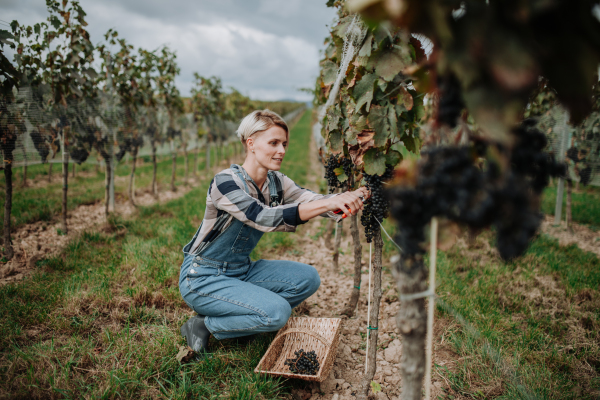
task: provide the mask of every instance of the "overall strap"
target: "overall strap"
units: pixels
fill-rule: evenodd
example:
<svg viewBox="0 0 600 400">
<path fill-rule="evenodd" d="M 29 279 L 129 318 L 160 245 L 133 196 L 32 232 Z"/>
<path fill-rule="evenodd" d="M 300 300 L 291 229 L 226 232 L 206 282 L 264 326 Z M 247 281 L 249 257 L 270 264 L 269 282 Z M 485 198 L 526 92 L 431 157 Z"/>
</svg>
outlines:
<svg viewBox="0 0 600 400">
<path fill-rule="evenodd" d="M 282 186 L 281 182 L 277 176 L 273 171 L 268 171 L 269 181 L 269 188 L 271 204 L 270 205 L 271 207 L 275 207 L 281 204 L 281 199 L 279 199 L 279 194 L 282 190 Z"/>
<path fill-rule="evenodd" d="M 249 193 L 249 188 L 245 179 L 241 171 L 237 168 L 231 168 L 240 179 L 243 182 L 247 193 Z"/>
</svg>

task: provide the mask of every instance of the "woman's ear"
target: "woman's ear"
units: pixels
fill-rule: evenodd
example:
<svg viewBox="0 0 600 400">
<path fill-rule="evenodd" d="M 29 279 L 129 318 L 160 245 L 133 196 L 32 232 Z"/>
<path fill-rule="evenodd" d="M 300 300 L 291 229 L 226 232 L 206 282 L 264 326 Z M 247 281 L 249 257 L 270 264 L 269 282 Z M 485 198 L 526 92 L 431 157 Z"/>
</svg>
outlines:
<svg viewBox="0 0 600 400">
<path fill-rule="evenodd" d="M 250 138 L 246 139 L 246 144 L 247 152 L 251 152 L 249 153 L 255 152 L 252 149 L 254 145 L 254 142 L 252 137 L 248 137 Z"/>
</svg>

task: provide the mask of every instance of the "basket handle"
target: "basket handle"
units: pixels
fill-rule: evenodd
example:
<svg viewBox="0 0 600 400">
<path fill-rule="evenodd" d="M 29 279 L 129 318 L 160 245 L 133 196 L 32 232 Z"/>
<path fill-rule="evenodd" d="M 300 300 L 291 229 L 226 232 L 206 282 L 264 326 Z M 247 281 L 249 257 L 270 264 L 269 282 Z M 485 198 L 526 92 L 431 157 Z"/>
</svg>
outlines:
<svg viewBox="0 0 600 400">
<path fill-rule="evenodd" d="M 312 331 L 305 328 L 290 328 L 280 334 L 273 340 L 272 345 L 279 341 L 286 335 L 292 333 L 304 333 L 309 335 L 312 336 L 320 341 L 328 347 L 330 347 L 332 343 L 320 335 Z"/>
</svg>

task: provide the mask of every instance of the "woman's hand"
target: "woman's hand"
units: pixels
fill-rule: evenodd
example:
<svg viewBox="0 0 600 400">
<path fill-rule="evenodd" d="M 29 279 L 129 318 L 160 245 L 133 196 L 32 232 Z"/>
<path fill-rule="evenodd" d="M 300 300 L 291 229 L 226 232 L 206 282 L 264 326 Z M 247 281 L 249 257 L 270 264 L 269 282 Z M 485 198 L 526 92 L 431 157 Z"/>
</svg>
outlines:
<svg viewBox="0 0 600 400">
<path fill-rule="evenodd" d="M 360 198 L 367 199 L 370 195 L 369 191 L 364 187 L 362 187 L 354 191 L 350 191 L 342 193 L 329 199 L 330 200 L 327 206 L 329 211 L 333 211 L 342 210 L 343 213 L 348 216 L 356 214 L 364 208 L 363 202 Z"/>
</svg>

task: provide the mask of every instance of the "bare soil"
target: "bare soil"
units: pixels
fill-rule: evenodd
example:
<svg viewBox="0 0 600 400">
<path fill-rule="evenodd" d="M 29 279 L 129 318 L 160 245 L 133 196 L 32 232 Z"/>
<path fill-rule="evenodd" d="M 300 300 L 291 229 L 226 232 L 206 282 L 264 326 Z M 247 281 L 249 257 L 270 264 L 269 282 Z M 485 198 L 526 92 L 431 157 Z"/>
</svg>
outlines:
<svg viewBox="0 0 600 400">
<path fill-rule="evenodd" d="M 311 317 L 343 318 L 342 330 L 336 358 L 330 377 L 320 384 L 313 384 L 311 392 L 299 390 L 293 393 L 294 398 L 331 400 L 352 399 L 359 386 L 365 367 L 365 350 L 367 326 L 367 309 L 369 249 L 368 243 L 363 243 L 363 262 L 361 294 L 354 317 L 349 319 L 339 315 L 349 300 L 353 289 L 353 249 L 352 240 L 349 230 L 349 221 L 344 221 L 343 234 L 339 259 L 340 273 L 335 273 L 333 265 L 333 252 L 326 246 L 322 235 L 316 242 L 313 238 L 320 228 L 321 221 L 313 218 L 296 236 L 294 253 L 274 254 L 277 258 L 301 262 L 315 266 L 321 278 L 321 288 L 307 300 L 303 313 Z M 373 399 L 399 399 L 401 390 L 400 359 L 402 352 L 401 339 L 395 318 L 400 306 L 394 281 L 390 273 L 384 273 L 382 285 L 383 294 L 380 309 L 379 337 L 377 359 L 377 370 L 374 380 L 381 385 L 382 391 L 369 396 Z M 449 345 L 443 342 L 443 335 L 451 322 L 443 319 L 435 322 L 433 363 L 452 369 L 458 358 Z M 442 377 L 432 372 L 432 398 L 437 398 L 442 392 L 442 388 L 449 387 Z M 316 151 L 310 151 L 314 158 L 310 163 L 317 169 L 320 165 L 316 159 Z M 309 180 L 314 180 L 320 170 L 312 171 Z M 390 260 L 384 260 L 384 267 L 391 267 Z M 308 187 L 317 187 L 314 183 Z"/>
<path fill-rule="evenodd" d="M 13 245 L 15 252 L 15 257 L 7 263 L 0 263 L 0 286 L 23 279 L 33 271 L 38 260 L 58 255 L 69 242 L 85 231 L 91 232 L 104 229 L 107 223 L 105 212 L 105 204 L 103 200 L 90 205 L 80 205 L 74 210 L 69 212 L 67 221 L 68 229 L 68 234 L 64 235 L 61 230 L 61 223 L 57 217 L 54 222 L 40 221 L 18 227 L 12 234 Z M 178 187 L 176 192 L 169 191 L 159 192 L 159 202 L 167 202 L 183 196 L 199 182 L 191 178 L 187 185 Z M 131 205 L 127 199 L 116 198 L 116 204 L 117 215 L 130 219 L 137 212 L 137 208 Z M 136 204 L 140 206 L 150 206 L 157 201 L 148 189 L 138 190 L 135 199 Z"/>
<path fill-rule="evenodd" d="M 558 226 L 554 226 L 554 216 L 547 215 L 542 224 L 541 231 L 557 239 L 558 239 L 560 246 L 566 246 L 572 244 L 576 244 L 581 250 L 588 251 L 600 256 L 600 232 L 596 232 L 590 229 L 589 227 L 575 223 L 572 224 L 572 233 L 568 230 L 564 221 Z"/>
</svg>

